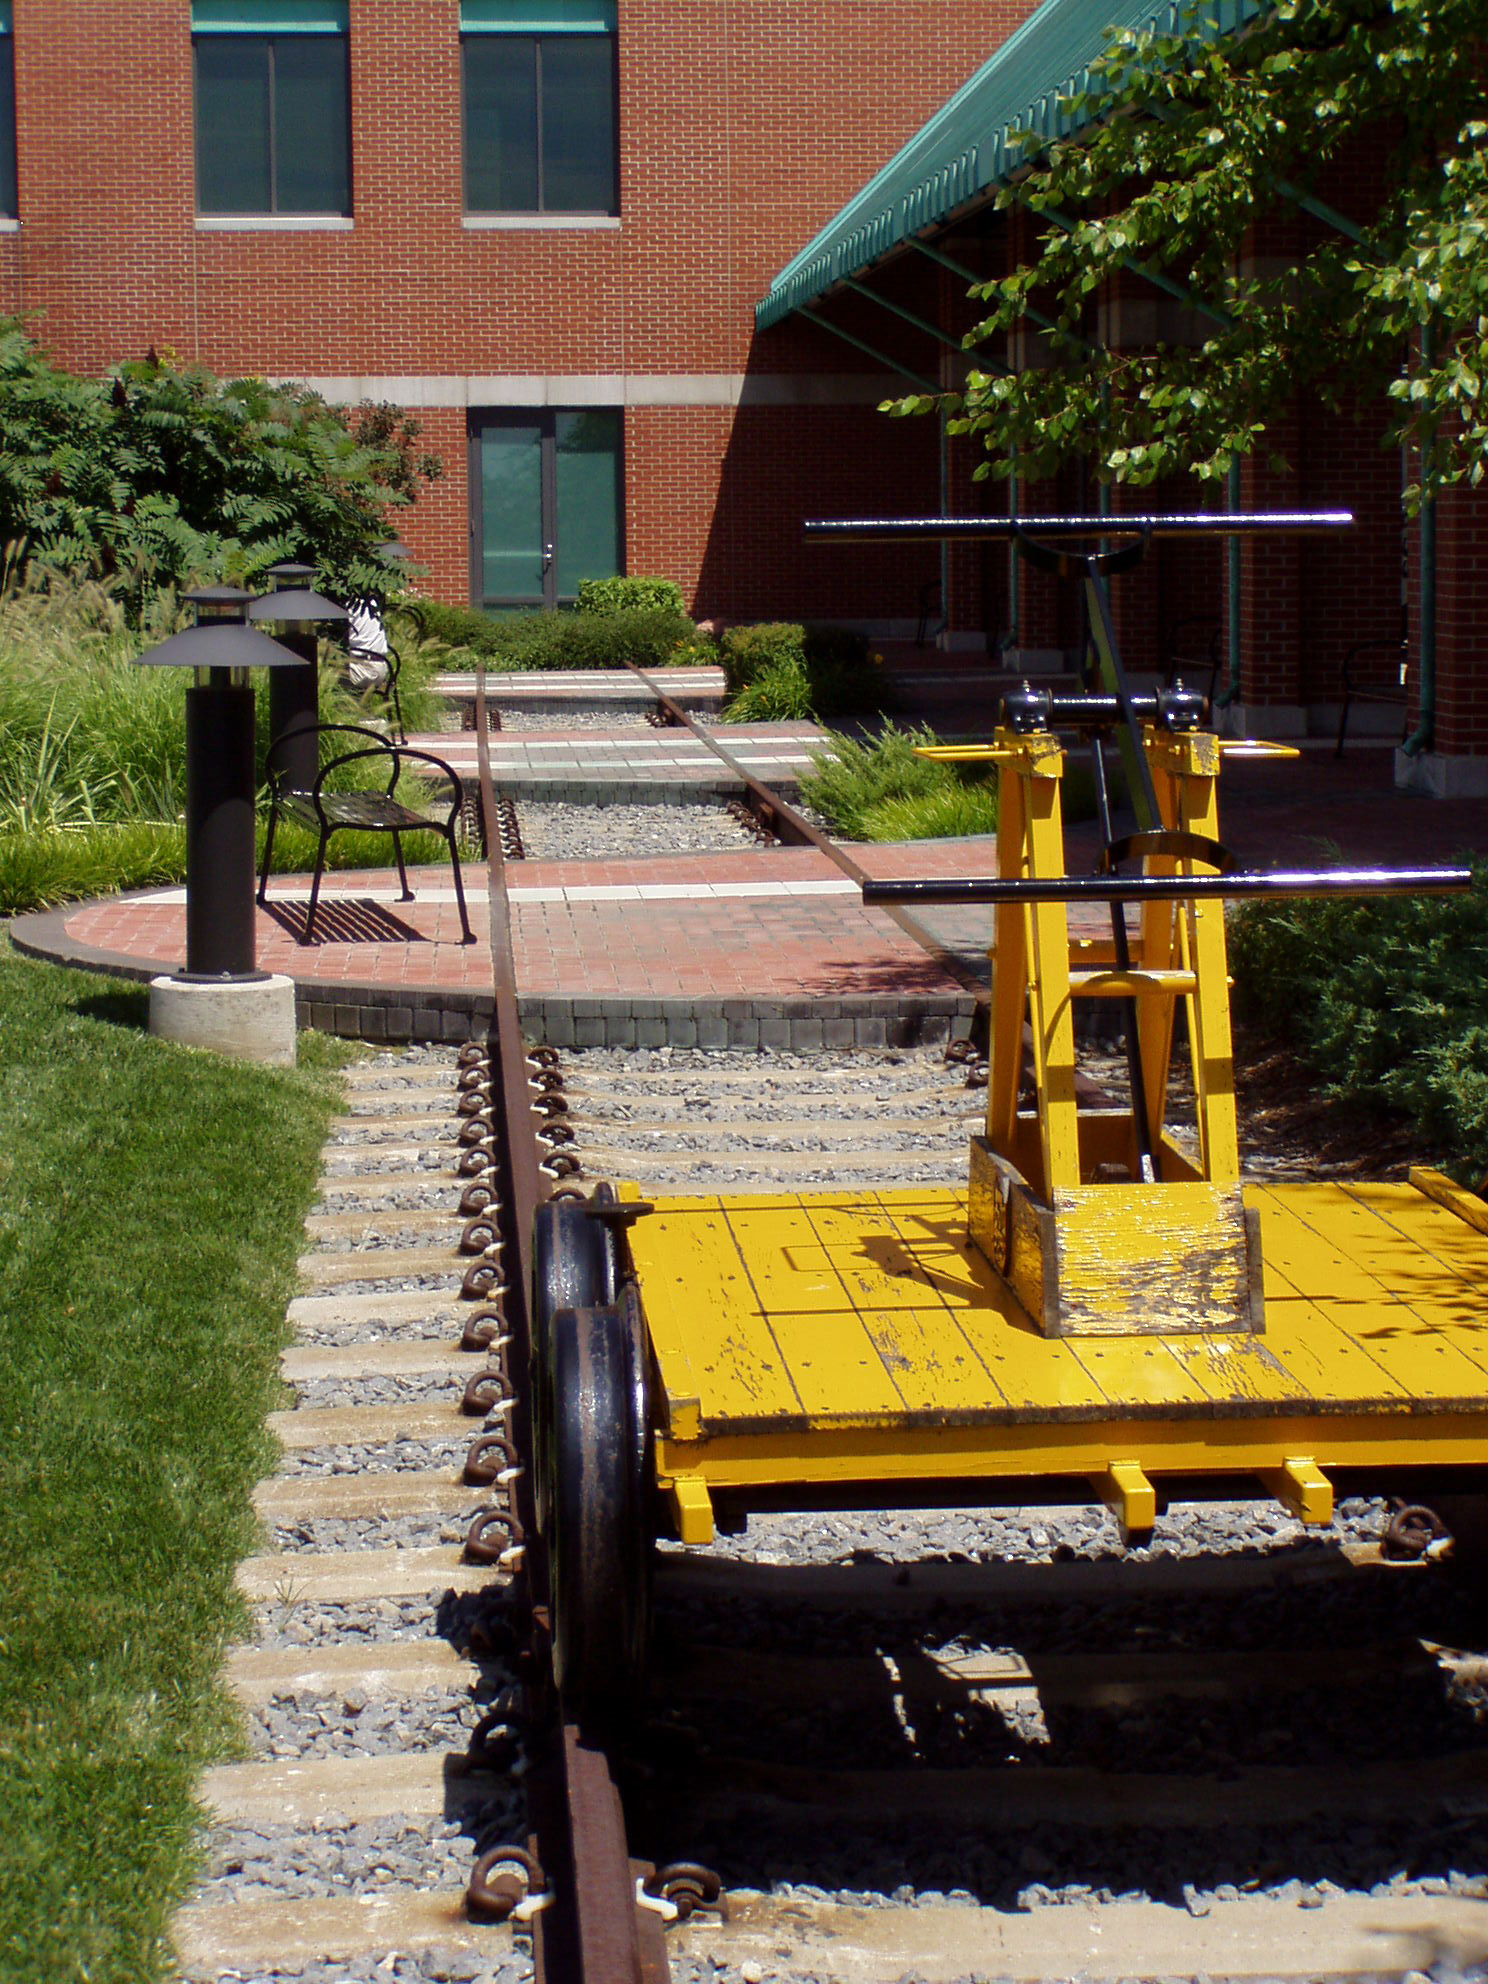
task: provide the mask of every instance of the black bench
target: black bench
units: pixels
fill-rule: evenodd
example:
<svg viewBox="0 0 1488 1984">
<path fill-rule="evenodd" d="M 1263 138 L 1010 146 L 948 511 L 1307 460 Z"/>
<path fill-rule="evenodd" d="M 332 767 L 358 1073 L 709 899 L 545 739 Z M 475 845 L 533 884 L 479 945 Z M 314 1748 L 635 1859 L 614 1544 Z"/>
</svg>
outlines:
<svg viewBox="0 0 1488 1984">
<path fill-rule="evenodd" d="M 332 747 L 335 754 L 323 763 L 310 790 L 295 789 L 274 761 L 287 737 L 276 738 L 270 746 L 266 765 L 270 799 L 264 856 L 257 900 L 264 905 L 277 821 L 281 813 L 318 831 L 319 840 L 303 943 L 312 942 L 327 847 L 333 833 L 344 830 L 388 833 L 392 836 L 404 902 L 415 899 L 408 883 L 401 842 L 403 832 L 422 830 L 439 833 L 449 846 L 464 943 L 475 942 L 467 914 L 456 835 L 464 803 L 463 783 L 450 764 L 429 752 L 409 749 L 373 730 L 346 724 L 313 725 L 317 738 L 333 735 L 364 740 L 352 748 Z M 423 762 L 437 769 L 454 793 L 446 819 L 415 811 L 394 797 L 404 765 Z M 389 760 L 389 776 L 384 790 L 327 791 L 326 780 L 342 767 L 373 757 Z M 306 735 L 302 728 L 291 734 L 297 738 Z"/>
</svg>

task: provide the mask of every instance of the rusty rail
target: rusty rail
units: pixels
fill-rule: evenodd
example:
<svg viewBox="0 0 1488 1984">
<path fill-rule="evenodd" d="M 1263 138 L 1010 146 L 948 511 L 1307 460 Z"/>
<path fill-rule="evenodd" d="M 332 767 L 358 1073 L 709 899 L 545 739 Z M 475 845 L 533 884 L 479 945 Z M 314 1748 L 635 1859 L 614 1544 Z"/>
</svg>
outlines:
<svg viewBox="0 0 1488 1984">
<path fill-rule="evenodd" d="M 660 1915 L 637 1904 L 637 1877 L 651 1872 L 629 1858 L 621 1802 L 609 1760 L 569 1723 L 555 1730 L 556 1761 L 534 1786 L 532 1860 L 546 1882 L 547 1905 L 532 1918 L 537 1984 L 666 1984 L 668 1968 Z M 497 1163 L 512 1227 L 508 1239 L 516 1266 L 506 1292 L 516 1442 L 523 1464 L 515 1496 L 524 1547 L 522 1569 L 530 1611 L 532 1663 L 541 1672 L 532 1699 L 552 1695 L 546 1670 L 548 1581 L 546 1555 L 535 1526 L 532 1493 L 529 1351 L 532 1228 L 536 1209 L 551 1191 L 538 1162 L 537 1138 L 518 1012 L 508 893 L 490 762 L 484 669 L 477 675 L 476 706 L 479 794 L 487 848 L 494 1010 L 487 1044 L 493 1077 L 499 1073 L 500 1105 Z"/>
<path fill-rule="evenodd" d="M 784 843 L 812 847 L 866 893 L 875 881 L 847 852 L 774 791 L 746 771 L 731 754 L 633 662 L 624 663 L 656 699 L 670 724 L 684 727 L 728 767 L 744 785 L 750 810 Z M 899 903 L 879 900 L 872 904 L 978 1001 L 978 1025 L 973 1037 L 984 1042 L 990 989 L 924 925 Z M 1101 1106 L 1111 1101 L 1105 1090 L 1084 1074 L 1075 1073 L 1076 1095 L 1089 1106 Z M 1023 1032 L 1025 1052 L 1032 1053 L 1032 1031 L 1025 1021 Z"/>
<path fill-rule="evenodd" d="M 699 724 L 634 663 L 624 663 L 656 699 L 669 723 L 684 727 L 742 781 L 750 810 L 785 844 L 807 846 L 822 855 L 860 888 L 873 879 L 849 854 L 773 790 L 748 772 L 716 738 Z M 877 905 L 908 936 L 962 987 L 985 1003 L 987 990 L 980 980 L 919 921 L 898 905 Z"/>
</svg>

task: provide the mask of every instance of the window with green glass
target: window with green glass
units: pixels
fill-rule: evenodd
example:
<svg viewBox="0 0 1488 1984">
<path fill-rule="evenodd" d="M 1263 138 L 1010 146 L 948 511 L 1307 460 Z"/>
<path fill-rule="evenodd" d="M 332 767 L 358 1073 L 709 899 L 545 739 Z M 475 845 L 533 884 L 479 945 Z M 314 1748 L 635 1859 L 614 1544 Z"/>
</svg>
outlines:
<svg viewBox="0 0 1488 1984">
<path fill-rule="evenodd" d="M 205 215 L 350 214 L 351 200 L 347 7 L 343 4 L 313 4 L 313 0 L 195 0 L 192 13 L 195 89 L 197 211 Z"/>
<path fill-rule="evenodd" d="M 14 46 L 12 28 L 12 10 L 9 4 L 0 4 L 0 217 L 15 218 L 18 212 L 17 197 L 16 142 L 14 76 Z"/>
<path fill-rule="evenodd" d="M 470 426 L 471 594 L 473 602 L 491 612 L 531 611 L 572 604 L 582 579 L 614 576 L 622 570 L 622 417 L 619 409 L 612 407 L 476 413 Z"/>
<path fill-rule="evenodd" d="M 463 94 L 465 207 L 471 213 L 613 213 L 617 212 L 615 7 L 579 0 L 534 6 L 525 0 L 466 0 L 461 9 Z"/>
</svg>

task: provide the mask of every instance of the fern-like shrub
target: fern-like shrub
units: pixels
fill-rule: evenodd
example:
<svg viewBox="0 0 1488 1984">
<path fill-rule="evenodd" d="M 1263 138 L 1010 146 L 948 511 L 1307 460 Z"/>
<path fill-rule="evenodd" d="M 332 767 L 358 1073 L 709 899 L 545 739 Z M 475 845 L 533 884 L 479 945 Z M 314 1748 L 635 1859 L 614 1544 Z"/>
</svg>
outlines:
<svg viewBox="0 0 1488 1984">
<path fill-rule="evenodd" d="M 1483 1004 L 1488 974 L 1488 868 L 1478 867 L 1471 891 L 1459 896 L 1368 900 L 1326 897 L 1280 905 L 1247 904 L 1231 912 L 1229 949 L 1239 1014 L 1302 1052 L 1331 1095 L 1396 1111 L 1414 1123 L 1448 1169 L 1475 1186 L 1488 1170 L 1488 1017 Z"/>
<path fill-rule="evenodd" d="M 728 698 L 723 715 L 726 721 L 803 720 L 878 709 L 883 702 L 878 657 L 869 655 L 867 640 L 847 630 L 791 623 L 761 623 L 727 629 L 719 642 Z"/>
<path fill-rule="evenodd" d="M 336 595 L 399 592 L 402 572 L 381 557 L 389 507 L 412 502 L 420 485 L 441 473 L 438 457 L 418 452 L 416 424 L 391 407 L 334 408 L 308 389 L 250 378 L 221 381 L 203 367 L 157 356 L 123 362 L 102 379 L 78 376 L 53 363 L 20 319 L 0 320 L 0 543 L 17 542 L 50 567 L 117 580 L 130 621 L 139 621 L 157 588 L 204 576 L 252 581 L 274 562 L 293 555 L 316 564 L 320 586 Z"/>
</svg>

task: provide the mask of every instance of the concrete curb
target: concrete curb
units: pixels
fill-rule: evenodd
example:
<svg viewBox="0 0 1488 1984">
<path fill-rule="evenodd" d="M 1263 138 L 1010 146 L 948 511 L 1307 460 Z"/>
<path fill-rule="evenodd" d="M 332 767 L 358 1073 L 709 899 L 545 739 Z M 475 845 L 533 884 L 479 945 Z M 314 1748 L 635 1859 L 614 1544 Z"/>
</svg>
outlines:
<svg viewBox="0 0 1488 1984">
<path fill-rule="evenodd" d="M 616 996 L 527 995 L 517 1000 L 524 1033 L 532 1043 L 565 1047 L 662 1047 L 811 1052 L 932 1044 L 970 1035 L 979 1002 L 972 993 L 898 997 L 887 994 L 683 999 Z M 485 1030 L 494 1011 L 494 995 L 455 988 L 387 987 L 295 980 L 296 1025 L 385 1045 L 464 1041 Z M 65 933 L 65 909 L 20 916 L 10 926 L 10 941 L 22 954 L 51 963 L 142 983 L 177 968 L 170 960 L 147 960 L 82 944 Z"/>
</svg>

